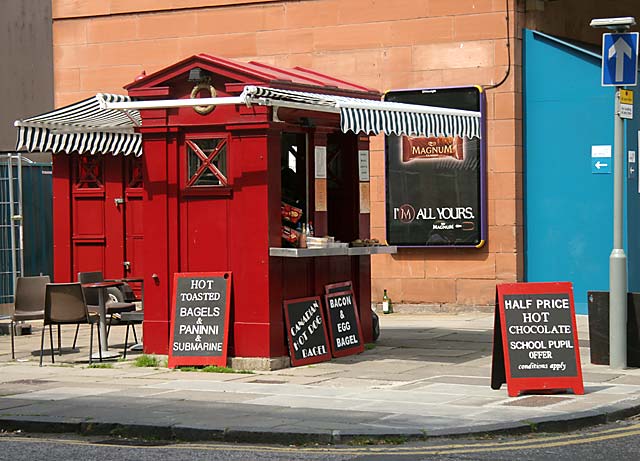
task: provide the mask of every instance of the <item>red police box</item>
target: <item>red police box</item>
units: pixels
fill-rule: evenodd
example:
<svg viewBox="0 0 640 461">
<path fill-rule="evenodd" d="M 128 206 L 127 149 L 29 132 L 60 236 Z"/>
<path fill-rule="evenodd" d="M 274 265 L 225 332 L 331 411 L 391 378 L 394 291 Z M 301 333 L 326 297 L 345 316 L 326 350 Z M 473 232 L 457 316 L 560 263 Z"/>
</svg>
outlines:
<svg viewBox="0 0 640 461">
<path fill-rule="evenodd" d="M 530 391 L 572 390 L 574 394 L 584 394 L 572 285 L 567 282 L 550 282 L 546 283 L 514 283 L 497 285 L 491 384 L 492 389 L 500 389 L 501 385 L 506 382 L 509 396 L 518 396 L 521 392 Z"/>
</svg>

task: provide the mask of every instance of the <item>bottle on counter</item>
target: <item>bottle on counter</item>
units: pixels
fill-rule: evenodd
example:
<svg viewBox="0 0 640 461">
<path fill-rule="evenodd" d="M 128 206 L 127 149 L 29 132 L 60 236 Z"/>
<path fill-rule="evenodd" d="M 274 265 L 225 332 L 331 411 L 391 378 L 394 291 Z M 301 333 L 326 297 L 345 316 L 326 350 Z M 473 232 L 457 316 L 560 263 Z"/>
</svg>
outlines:
<svg viewBox="0 0 640 461">
<path fill-rule="evenodd" d="M 299 239 L 299 247 L 302 248 L 307 248 L 307 239 L 306 241 L 307 235 L 307 229 L 306 224 L 302 224 L 302 228 Z"/>
<path fill-rule="evenodd" d="M 384 314 L 388 314 L 393 312 L 390 298 L 389 297 L 385 288 L 384 291 L 382 301 L 382 310 Z"/>
<path fill-rule="evenodd" d="M 314 235 L 314 230 L 313 226 L 312 221 L 309 221 L 309 223 L 307 229 L 307 235 L 313 237 Z"/>
</svg>

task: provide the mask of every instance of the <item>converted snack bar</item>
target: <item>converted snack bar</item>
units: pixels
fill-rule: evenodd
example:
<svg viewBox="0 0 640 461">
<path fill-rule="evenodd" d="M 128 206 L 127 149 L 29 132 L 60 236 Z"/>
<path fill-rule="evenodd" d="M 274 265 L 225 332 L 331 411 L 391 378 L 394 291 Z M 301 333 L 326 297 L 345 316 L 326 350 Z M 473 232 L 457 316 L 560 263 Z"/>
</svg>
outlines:
<svg viewBox="0 0 640 461">
<path fill-rule="evenodd" d="M 74 154 L 54 156 L 54 280 L 74 280 L 77 271 L 102 269 L 106 277 L 142 277 L 144 281 L 144 350 L 148 353 L 168 353 L 173 274 L 180 272 L 232 272 L 230 355 L 240 368 L 250 358 L 252 368 L 278 368 L 288 363 L 283 300 L 320 295 L 327 284 L 352 280 L 365 342 L 372 340 L 370 255 L 396 252 L 396 248 L 383 245 L 355 247 L 349 243 L 369 241 L 370 218 L 369 183 L 369 134 L 387 133 L 417 137 L 449 137 L 446 144 L 415 141 L 417 156 L 456 155 L 456 136 L 480 137 L 480 113 L 380 101 L 381 93 L 303 68 L 283 69 L 256 62 L 240 63 L 200 53 L 126 85 L 129 98 L 103 94 L 82 102 L 84 120 L 72 106 L 19 122 L 19 147 Z M 114 219 L 124 230 L 108 230 Z"/>
</svg>

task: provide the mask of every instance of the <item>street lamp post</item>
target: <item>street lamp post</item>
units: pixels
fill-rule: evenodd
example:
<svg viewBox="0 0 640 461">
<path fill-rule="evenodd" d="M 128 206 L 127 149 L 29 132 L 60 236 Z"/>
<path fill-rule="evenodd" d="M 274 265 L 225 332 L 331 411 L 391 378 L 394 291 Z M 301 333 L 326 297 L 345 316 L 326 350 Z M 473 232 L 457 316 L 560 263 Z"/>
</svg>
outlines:
<svg viewBox="0 0 640 461">
<path fill-rule="evenodd" d="M 624 163 L 623 152 L 623 120 L 620 115 L 620 89 L 627 83 L 605 83 L 604 71 L 606 59 L 611 59 L 612 54 L 608 55 L 605 49 L 603 39 L 603 85 L 616 86 L 615 100 L 614 131 L 614 176 L 613 211 L 613 247 L 609 260 L 610 264 L 609 317 L 609 342 L 610 368 L 621 369 L 627 367 L 627 260 L 623 245 L 623 167 Z M 619 33 L 626 31 L 636 23 L 634 17 L 626 17 L 622 18 L 615 18 L 595 19 L 590 22 L 591 27 L 607 28 Z M 624 66 L 624 56 L 616 56 L 616 62 L 621 60 Z"/>
</svg>

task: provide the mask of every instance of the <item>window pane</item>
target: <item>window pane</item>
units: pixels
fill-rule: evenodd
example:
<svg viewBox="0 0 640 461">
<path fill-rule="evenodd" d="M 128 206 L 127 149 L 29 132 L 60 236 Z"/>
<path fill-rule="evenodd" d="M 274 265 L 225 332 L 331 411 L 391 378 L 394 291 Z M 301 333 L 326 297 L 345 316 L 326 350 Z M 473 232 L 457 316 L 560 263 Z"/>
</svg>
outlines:
<svg viewBox="0 0 640 461">
<path fill-rule="evenodd" d="M 227 148 L 225 140 L 213 138 L 211 139 L 200 139 L 192 140 L 201 150 L 208 159 L 212 153 L 221 143 L 225 143 L 215 157 L 211 163 L 217 168 L 225 178 L 227 174 Z M 213 186 L 223 184 L 220 180 L 214 173 L 208 164 L 203 172 L 195 179 L 194 186 Z M 198 154 L 190 147 L 188 149 L 188 170 L 189 178 L 192 180 L 204 162 Z"/>
<path fill-rule="evenodd" d="M 75 186 L 82 189 L 87 188 L 99 188 L 103 186 L 103 181 L 102 160 L 101 156 L 95 156 L 83 155 L 78 157 L 76 178 L 75 179 Z"/>
</svg>

